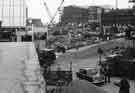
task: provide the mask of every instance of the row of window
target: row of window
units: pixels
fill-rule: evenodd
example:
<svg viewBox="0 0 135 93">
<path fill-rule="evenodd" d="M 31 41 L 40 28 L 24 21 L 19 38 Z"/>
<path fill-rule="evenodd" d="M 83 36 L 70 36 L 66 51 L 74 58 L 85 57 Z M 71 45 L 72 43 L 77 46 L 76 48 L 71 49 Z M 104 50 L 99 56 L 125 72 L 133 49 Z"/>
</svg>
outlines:
<svg viewBox="0 0 135 93">
<path fill-rule="evenodd" d="M 0 5 L 21 5 L 25 4 L 25 0 L 0 0 Z"/>
</svg>

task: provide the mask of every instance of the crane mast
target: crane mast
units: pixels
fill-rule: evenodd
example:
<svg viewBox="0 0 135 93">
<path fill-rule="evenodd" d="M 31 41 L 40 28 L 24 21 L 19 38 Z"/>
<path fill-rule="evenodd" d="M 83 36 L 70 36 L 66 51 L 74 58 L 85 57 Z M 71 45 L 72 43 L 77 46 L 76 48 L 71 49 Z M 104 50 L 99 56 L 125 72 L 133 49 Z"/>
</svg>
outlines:
<svg viewBox="0 0 135 93">
<path fill-rule="evenodd" d="M 52 19 L 52 16 L 50 11 L 45 1 L 44 4 L 45 7 L 50 20 Z"/>
</svg>

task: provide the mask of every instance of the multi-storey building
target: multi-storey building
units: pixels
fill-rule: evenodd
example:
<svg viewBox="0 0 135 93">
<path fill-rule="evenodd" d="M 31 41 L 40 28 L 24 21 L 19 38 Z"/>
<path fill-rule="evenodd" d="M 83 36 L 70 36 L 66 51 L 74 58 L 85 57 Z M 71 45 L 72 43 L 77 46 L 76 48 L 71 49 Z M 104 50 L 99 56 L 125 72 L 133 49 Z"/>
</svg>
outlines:
<svg viewBox="0 0 135 93">
<path fill-rule="evenodd" d="M 102 8 L 97 6 L 90 6 L 88 9 L 89 17 L 89 21 L 88 19 L 89 23 L 93 23 L 93 22 L 97 23 L 100 22 L 100 14 L 101 12 L 99 11 L 102 11 Z"/>
<path fill-rule="evenodd" d="M 99 23 L 100 23 L 102 14 L 104 12 L 109 12 L 111 10 L 111 6 L 107 6 L 103 5 L 105 6 L 89 6 L 88 10 L 89 16 L 89 23 L 94 23 L 92 22 Z"/>
<path fill-rule="evenodd" d="M 94 23 L 92 22 L 97 23 L 99 23 L 101 20 L 101 14 L 103 11 L 107 11 L 110 10 L 109 5 L 108 7 L 104 6 L 90 6 L 86 7 L 72 6 L 66 6 L 68 7 L 64 7 L 61 17 L 61 18 L 60 22 L 63 23 Z"/>
<path fill-rule="evenodd" d="M 0 18 L 2 21 L 2 27 L 7 28 L 25 28 L 26 24 L 26 20 L 28 15 L 27 13 L 27 9 L 25 0 L 0 0 Z"/>
<path fill-rule="evenodd" d="M 120 24 L 135 24 L 135 16 L 134 18 L 135 14 L 135 9 L 118 9 L 114 10 L 110 10 L 112 11 L 106 13 L 105 11 L 102 15 L 102 24 L 105 25 Z"/>
<path fill-rule="evenodd" d="M 64 7 L 61 17 L 61 21 L 60 19 L 61 23 L 65 24 L 68 23 L 84 23 L 88 22 L 88 9 L 86 8 L 75 6 L 66 6 L 68 7 Z"/>
<path fill-rule="evenodd" d="M 26 21 L 26 25 L 29 26 L 33 25 L 36 26 L 43 26 L 43 24 L 41 20 L 42 19 L 36 18 L 28 18 Z"/>
</svg>

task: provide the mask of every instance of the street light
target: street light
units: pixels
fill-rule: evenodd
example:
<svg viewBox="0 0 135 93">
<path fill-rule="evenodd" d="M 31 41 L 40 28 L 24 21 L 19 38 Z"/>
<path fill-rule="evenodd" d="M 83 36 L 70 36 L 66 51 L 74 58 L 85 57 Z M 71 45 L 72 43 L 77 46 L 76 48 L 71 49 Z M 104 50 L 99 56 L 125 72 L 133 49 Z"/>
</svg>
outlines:
<svg viewBox="0 0 135 93">
<path fill-rule="evenodd" d="M 99 65 L 101 65 L 102 58 L 103 50 L 100 48 L 98 48 L 97 52 L 99 55 Z"/>
<path fill-rule="evenodd" d="M 100 33 L 103 33 L 102 20 L 102 16 L 103 10 L 100 8 L 99 7 L 97 11 L 99 24 L 100 29 Z M 102 38 L 103 38 L 103 37 L 102 36 Z"/>
<path fill-rule="evenodd" d="M 32 36 L 32 41 L 34 41 L 34 32 L 33 28 L 32 19 L 30 19 L 29 22 L 31 30 Z"/>
<path fill-rule="evenodd" d="M 81 44 L 81 34 L 80 33 L 78 34 L 79 40 L 79 46 L 77 46 L 77 49 L 79 49 L 79 47 Z"/>
</svg>

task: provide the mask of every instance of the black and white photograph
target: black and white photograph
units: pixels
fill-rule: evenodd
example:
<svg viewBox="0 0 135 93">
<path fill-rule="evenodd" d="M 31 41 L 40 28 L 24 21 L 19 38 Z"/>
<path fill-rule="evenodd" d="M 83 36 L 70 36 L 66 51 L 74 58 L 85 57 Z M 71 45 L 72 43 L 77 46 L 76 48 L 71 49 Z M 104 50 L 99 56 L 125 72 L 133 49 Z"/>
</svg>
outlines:
<svg viewBox="0 0 135 93">
<path fill-rule="evenodd" d="M 0 93 L 135 93 L 135 0 L 0 0 Z"/>
</svg>

